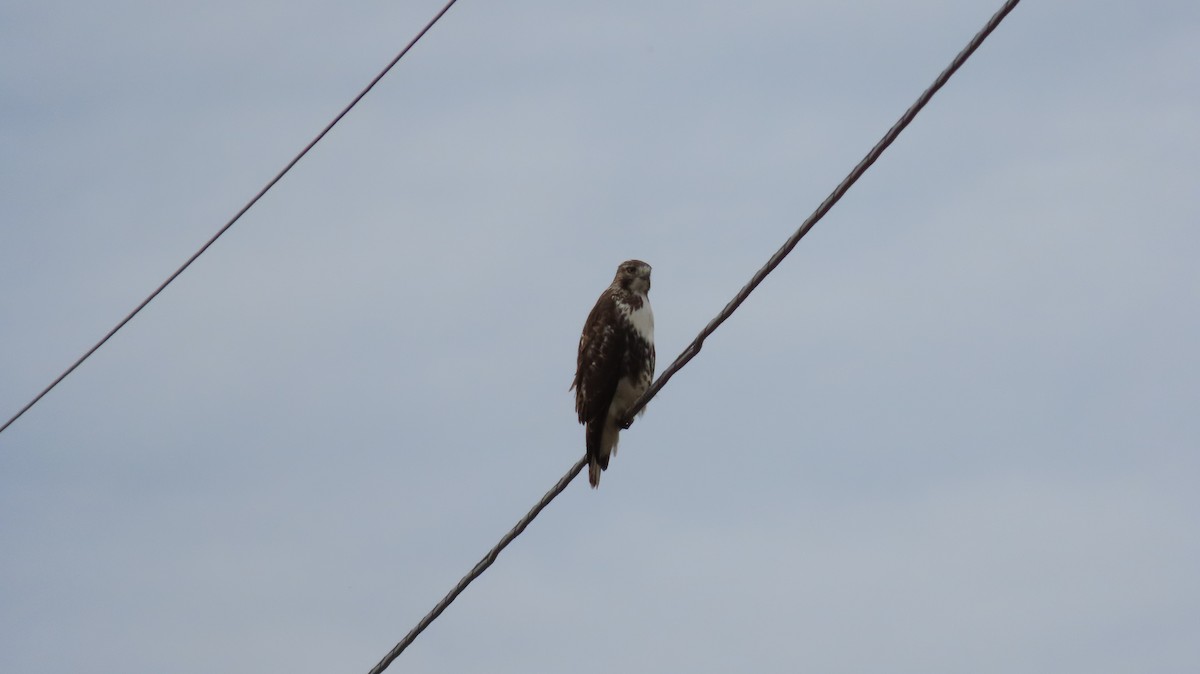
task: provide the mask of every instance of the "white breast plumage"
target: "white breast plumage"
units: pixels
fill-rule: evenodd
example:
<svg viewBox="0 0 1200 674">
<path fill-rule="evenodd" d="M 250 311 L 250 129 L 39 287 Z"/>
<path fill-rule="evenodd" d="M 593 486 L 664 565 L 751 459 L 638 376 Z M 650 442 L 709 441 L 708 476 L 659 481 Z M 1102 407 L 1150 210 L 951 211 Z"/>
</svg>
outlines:
<svg viewBox="0 0 1200 674">
<path fill-rule="evenodd" d="M 648 299 L 644 296 L 642 296 L 642 306 L 636 309 L 632 309 L 629 305 L 625 304 L 620 305 L 621 312 L 628 321 L 638 335 L 644 339 L 648 344 L 653 344 L 654 322 L 653 314 Z"/>
</svg>

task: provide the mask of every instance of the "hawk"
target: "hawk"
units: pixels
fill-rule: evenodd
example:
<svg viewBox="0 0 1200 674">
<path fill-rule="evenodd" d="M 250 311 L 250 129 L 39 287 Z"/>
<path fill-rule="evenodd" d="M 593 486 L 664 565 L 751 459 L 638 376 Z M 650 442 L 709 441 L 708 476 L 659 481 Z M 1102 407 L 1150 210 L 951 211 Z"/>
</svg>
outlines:
<svg viewBox="0 0 1200 674">
<path fill-rule="evenodd" d="M 651 266 L 639 260 L 630 260 L 620 264 L 611 285 L 602 293 L 587 318 L 579 343 L 577 368 L 572 387 L 576 393 L 576 409 L 580 423 L 586 426 L 585 432 L 590 484 L 595 489 L 598 485 L 601 471 L 606 470 L 611 456 L 616 453 L 620 420 L 629 408 L 648 388 L 653 377 L 655 362 L 653 335 L 654 321 L 648 297 L 651 281 Z"/>
</svg>

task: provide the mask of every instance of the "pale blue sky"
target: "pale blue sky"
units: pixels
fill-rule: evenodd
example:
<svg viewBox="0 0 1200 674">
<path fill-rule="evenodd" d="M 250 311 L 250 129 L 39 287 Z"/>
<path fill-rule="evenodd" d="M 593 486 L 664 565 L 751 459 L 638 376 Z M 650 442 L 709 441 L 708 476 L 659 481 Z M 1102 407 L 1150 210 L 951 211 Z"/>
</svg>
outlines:
<svg viewBox="0 0 1200 674">
<path fill-rule="evenodd" d="M 236 227 L 120 334 L 0 438 L 0 672 L 366 672 L 583 452 L 569 387 L 580 326 L 619 261 L 635 256 L 653 264 L 659 360 L 665 366 L 788 236 L 1001 3 L 998 2 L 459 3 L 394 72 Z M 393 666 L 394 671 L 429 672 L 1194 672 L 1200 663 L 1200 418 L 1200 231 L 1200 7 L 1193 2 L 1051 3 L 1023 2 L 896 144 L 670 384 L 628 433 L 598 492 L 579 479 Z M 0 414 L 6 419 L 114 324 L 235 212 L 373 76 L 440 6 L 440 2 L 50 2 L 0 3 Z"/>
</svg>

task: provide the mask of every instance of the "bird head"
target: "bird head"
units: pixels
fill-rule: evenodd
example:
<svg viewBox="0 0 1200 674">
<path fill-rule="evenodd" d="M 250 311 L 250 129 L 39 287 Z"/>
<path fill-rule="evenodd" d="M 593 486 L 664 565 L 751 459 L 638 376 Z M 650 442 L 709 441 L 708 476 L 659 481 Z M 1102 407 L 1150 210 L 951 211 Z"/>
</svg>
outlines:
<svg viewBox="0 0 1200 674">
<path fill-rule="evenodd" d="M 624 262 L 619 266 L 613 283 L 617 286 L 631 292 L 642 294 L 648 294 L 651 286 L 651 268 L 649 264 L 639 260 L 629 260 Z"/>
</svg>

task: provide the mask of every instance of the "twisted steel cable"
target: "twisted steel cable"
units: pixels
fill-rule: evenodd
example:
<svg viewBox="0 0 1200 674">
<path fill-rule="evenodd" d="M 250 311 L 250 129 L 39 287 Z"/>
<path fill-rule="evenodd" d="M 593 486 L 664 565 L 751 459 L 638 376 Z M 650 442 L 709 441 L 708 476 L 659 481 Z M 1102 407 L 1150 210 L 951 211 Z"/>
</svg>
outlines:
<svg viewBox="0 0 1200 674">
<path fill-rule="evenodd" d="M 438 617 L 471 582 L 485 571 L 496 559 L 501 551 L 518 536 L 549 503 L 562 492 L 581 471 L 587 462 L 586 456 L 579 460 L 505 536 L 480 560 L 430 612 L 426 614 L 410 632 L 378 663 L 371 669 L 369 674 L 378 674 L 386 669 L 416 638 L 430 624 Z"/>
<path fill-rule="evenodd" d="M 918 98 L 784 244 L 719 313 L 663 372 L 627 412 L 623 425 L 628 429 L 634 417 L 665 385 L 669 379 L 699 353 L 705 339 L 736 311 L 749 295 L 782 261 L 808 232 L 841 198 L 912 121 L 921 110 L 1016 6 L 1020 0 L 1008 0 Z M 519 535 L 532 521 L 581 471 L 586 461 L 586 457 L 577 462 L 541 500 L 475 566 L 368 674 L 380 674 L 399 656 L 432 621 L 436 619 L 473 580 L 481 575 L 496 559 L 501 551 Z"/>
<path fill-rule="evenodd" d="M 621 423 L 624 428 L 629 428 L 638 412 L 655 396 L 678 371 L 700 352 L 704 342 L 748 297 L 794 248 L 803 237 L 815 226 L 882 154 L 925 106 L 1021 0 L 1009 0 L 956 56 L 953 60 L 815 210 L 738 292 L 722 310 L 660 375 L 641 397 L 629 409 Z"/>
</svg>

